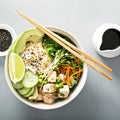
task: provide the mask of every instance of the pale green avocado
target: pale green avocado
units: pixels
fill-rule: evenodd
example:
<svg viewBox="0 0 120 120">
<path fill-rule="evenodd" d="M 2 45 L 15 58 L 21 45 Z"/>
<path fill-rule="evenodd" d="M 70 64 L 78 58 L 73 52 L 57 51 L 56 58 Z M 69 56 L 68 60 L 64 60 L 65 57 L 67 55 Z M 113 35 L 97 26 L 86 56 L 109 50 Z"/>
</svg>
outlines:
<svg viewBox="0 0 120 120">
<path fill-rule="evenodd" d="M 44 33 L 40 31 L 40 30 L 36 28 L 31 28 L 33 29 L 29 29 L 22 33 L 18 38 L 11 49 L 11 51 L 16 53 L 19 54 L 23 52 L 26 47 L 26 43 L 30 41 L 34 43 L 41 41 L 44 35 Z"/>
</svg>

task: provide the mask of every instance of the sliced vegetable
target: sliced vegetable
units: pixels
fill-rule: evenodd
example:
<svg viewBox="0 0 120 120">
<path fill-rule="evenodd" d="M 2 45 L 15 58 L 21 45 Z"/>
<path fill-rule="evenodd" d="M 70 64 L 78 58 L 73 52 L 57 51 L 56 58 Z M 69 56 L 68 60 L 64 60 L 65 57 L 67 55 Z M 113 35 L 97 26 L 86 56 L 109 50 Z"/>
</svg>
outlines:
<svg viewBox="0 0 120 120">
<path fill-rule="evenodd" d="M 21 81 L 20 82 L 14 83 L 12 83 L 14 88 L 17 90 L 23 88 L 24 87 Z"/>
<path fill-rule="evenodd" d="M 24 87 L 29 88 L 34 87 L 38 82 L 38 76 L 29 71 L 27 71 L 26 70 L 25 75 L 22 81 Z"/>
<path fill-rule="evenodd" d="M 36 100 L 38 96 L 38 88 L 36 86 L 33 94 L 33 95 L 28 98 L 28 99 L 32 100 Z"/>
<path fill-rule="evenodd" d="M 28 94 L 30 90 L 31 92 L 31 88 L 21 88 L 23 89 L 19 89 L 18 92 L 19 94 L 23 96 L 27 94 L 27 92 Z"/>
<path fill-rule="evenodd" d="M 36 28 L 32 28 L 32 29 L 27 30 L 24 32 L 19 36 L 11 49 L 11 51 L 12 51 L 19 55 L 20 54 L 24 51 L 26 47 L 26 43 L 29 42 L 37 43 L 38 41 L 42 41 L 41 40 L 44 35 L 44 33 L 40 31 L 40 30 Z"/>
<path fill-rule="evenodd" d="M 25 93 L 24 97 L 28 97 L 32 96 L 35 90 L 35 88 L 33 86 L 30 91 L 26 94 Z"/>
</svg>

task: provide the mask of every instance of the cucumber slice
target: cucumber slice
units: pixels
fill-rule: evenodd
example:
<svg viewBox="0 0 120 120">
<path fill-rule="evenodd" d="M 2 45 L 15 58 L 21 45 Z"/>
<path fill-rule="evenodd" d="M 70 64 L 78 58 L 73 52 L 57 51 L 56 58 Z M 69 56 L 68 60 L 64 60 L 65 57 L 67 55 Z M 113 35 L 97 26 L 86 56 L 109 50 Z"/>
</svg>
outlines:
<svg viewBox="0 0 120 120">
<path fill-rule="evenodd" d="M 26 71 L 25 75 L 22 81 L 24 87 L 26 88 L 30 88 L 35 86 L 38 82 L 38 76 L 29 71 Z"/>
<path fill-rule="evenodd" d="M 30 91 L 26 94 L 23 96 L 27 98 L 28 97 L 32 96 L 35 90 L 35 88 L 33 86 Z"/>
<path fill-rule="evenodd" d="M 19 89 L 18 92 L 19 94 L 23 96 L 29 92 L 30 90 L 31 92 L 31 88 L 21 88 L 23 89 Z"/>
<path fill-rule="evenodd" d="M 13 87 L 17 90 L 23 88 L 24 87 L 22 83 L 23 82 L 18 82 L 15 84 L 16 83 L 12 83 Z"/>
</svg>

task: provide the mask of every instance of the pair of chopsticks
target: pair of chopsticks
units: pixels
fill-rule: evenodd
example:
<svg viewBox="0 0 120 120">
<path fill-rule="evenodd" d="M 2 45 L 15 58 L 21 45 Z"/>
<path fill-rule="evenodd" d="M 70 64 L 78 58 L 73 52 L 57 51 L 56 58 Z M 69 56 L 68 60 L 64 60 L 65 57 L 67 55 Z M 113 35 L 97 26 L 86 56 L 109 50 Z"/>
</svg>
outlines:
<svg viewBox="0 0 120 120">
<path fill-rule="evenodd" d="M 17 10 L 17 13 L 20 15 L 35 26 L 36 27 L 47 35 L 55 41 L 62 46 L 67 50 L 73 54 L 75 56 L 80 59 L 85 63 L 94 69 L 98 72 L 102 74 L 104 76 L 110 80 L 112 80 L 112 77 L 103 71 L 99 68 L 94 65 L 93 63 L 94 63 L 95 63 L 99 66 L 100 66 L 109 72 L 112 72 L 112 69 L 107 66 L 94 58 L 91 56 L 87 54 L 73 45 L 62 38 L 53 32 L 49 30 L 45 27 L 41 25 L 37 22 L 28 16 L 21 12 L 22 11 Z M 92 63 L 90 61 L 94 62 Z"/>
</svg>

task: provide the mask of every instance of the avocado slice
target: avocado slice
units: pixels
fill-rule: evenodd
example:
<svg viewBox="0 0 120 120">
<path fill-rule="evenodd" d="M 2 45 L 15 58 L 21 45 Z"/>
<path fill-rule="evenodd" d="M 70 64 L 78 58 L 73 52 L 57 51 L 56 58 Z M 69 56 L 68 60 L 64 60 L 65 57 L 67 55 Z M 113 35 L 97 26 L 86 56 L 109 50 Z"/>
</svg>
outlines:
<svg viewBox="0 0 120 120">
<path fill-rule="evenodd" d="M 36 28 L 32 28 L 27 30 L 21 34 L 13 45 L 12 49 L 11 47 L 11 52 L 16 52 L 14 53 L 19 54 L 23 52 L 26 47 L 26 43 L 28 42 L 32 42 L 35 43 L 41 41 L 44 35 L 45 34 L 38 29 Z"/>
</svg>

